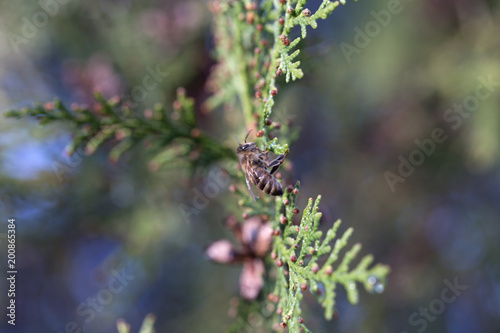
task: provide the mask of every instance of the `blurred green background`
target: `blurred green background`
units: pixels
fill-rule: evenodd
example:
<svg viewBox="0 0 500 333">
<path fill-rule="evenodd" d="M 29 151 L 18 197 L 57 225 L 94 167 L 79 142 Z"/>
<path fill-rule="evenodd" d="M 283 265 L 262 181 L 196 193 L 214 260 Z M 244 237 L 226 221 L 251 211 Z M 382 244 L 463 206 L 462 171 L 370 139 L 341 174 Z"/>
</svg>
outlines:
<svg viewBox="0 0 500 333">
<path fill-rule="evenodd" d="M 373 253 L 377 261 L 392 267 L 386 290 L 378 296 L 362 292 L 359 305 L 351 306 L 341 290 L 337 297 L 338 318 L 326 323 L 319 306 L 310 298 L 305 298 L 307 325 L 316 332 L 497 332 L 500 325 L 500 205 L 500 1 L 435 0 L 422 2 L 404 0 L 396 8 L 393 1 L 350 2 L 336 9 L 304 42 L 301 57 L 305 78 L 280 88 L 273 120 L 290 120 L 301 132 L 288 157 L 294 166 L 294 177 L 302 181 L 302 206 L 310 196 L 321 194 L 325 228 L 339 218 L 355 229 L 353 241 L 362 243 L 364 253 Z M 194 189 L 203 187 L 203 179 L 189 183 L 182 170 L 148 171 L 147 155 L 140 147 L 126 154 L 116 165 L 109 164 L 105 149 L 86 159 L 80 153 L 68 158 L 63 151 L 71 137 L 71 126 L 39 126 L 35 120 L 17 121 L 0 117 L 0 184 L 1 254 L 6 251 L 7 218 L 17 219 L 17 326 L 0 321 L 1 332 L 116 332 L 116 320 L 124 317 L 136 332 L 147 313 L 157 314 L 157 332 L 223 332 L 232 319 L 228 317 L 230 299 L 238 295 L 238 279 L 241 267 L 218 266 L 207 261 L 202 252 L 211 241 L 230 236 L 222 222 L 235 203 L 227 188 L 187 221 L 182 216 L 178 205 L 193 202 Z M 107 97 L 128 95 L 141 84 L 149 69 L 159 67 L 168 73 L 156 88 L 148 91 L 140 106 L 146 109 L 158 101 L 170 106 L 180 85 L 201 104 L 208 95 L 204 85 L 213 62 L 209 15 L 205 1 L 62 1 L 32 2 L 0 2 L 0 108 L 1 112 L 61 97 L 65 103 L 92 104 L 92 91 L 99 90 Z M 226 118 L 231 117 L 220 110 L 208 115 L 200 113 L 200 126 L 222 142 L 234 140 Z M 386 178 L 389 171 L 395 178 L 402 159 L 420 164 L 391 186 Z M 447 280 L 467 286 L 452 302 L 442 302 Z M 429 154 L 419 153 L 415 140 L 428 142 L 436 129 L 441 129 L 447 139 L 428 145 Z M 6 308 L 6 279 L 1 279 L 0 308 Z M 1 258 L 0 270 L 6 271 L 6 254 Z M 494 82 L 484 89 L 481 85 L 485 80 Z M 312 1 L 308 8 L 316 8 L 320 1 Z M 464 111 L 452 110 L 465 103 Z M 43 8 L 54 15 L 41 15 Z M 420 312 L 430 307 L 428 316 Z"/>
</svg>

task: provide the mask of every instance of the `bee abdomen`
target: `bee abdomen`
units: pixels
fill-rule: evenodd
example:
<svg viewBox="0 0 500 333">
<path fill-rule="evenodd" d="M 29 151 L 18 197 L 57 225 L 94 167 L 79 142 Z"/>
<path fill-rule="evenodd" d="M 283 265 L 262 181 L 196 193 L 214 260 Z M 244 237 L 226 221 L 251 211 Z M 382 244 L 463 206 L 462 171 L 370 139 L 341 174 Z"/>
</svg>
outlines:
<svg viewBox="0 0 500 333">
<path fill-rule="evenodd" d="M 283 190 L 282 189 L 281 184 L 276 181 L 275 181 L 272 188 L 270 192 L 267 192 L 270 194 L 274 196 L 281 196 L 283 194 Z"/>
<path fill-rule="evenodd" d="M 283 191 L 281 185 L 275 178 L 270 175 L 266 174 L 265 174 L 260 177 L 260 178 L 256 185 L 259 189 L 266 193 L 274 196 L 278 196 L 283 194 Z"/>
</svg>

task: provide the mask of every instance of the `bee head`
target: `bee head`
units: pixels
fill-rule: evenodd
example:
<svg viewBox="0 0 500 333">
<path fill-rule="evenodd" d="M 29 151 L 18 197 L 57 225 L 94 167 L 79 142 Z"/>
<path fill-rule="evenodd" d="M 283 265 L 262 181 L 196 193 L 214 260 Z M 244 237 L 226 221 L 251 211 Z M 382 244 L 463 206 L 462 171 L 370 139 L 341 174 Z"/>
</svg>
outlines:
<svg viewBox="0 0 500 333">
<path fill-rule="evenodd" d="M 245 142 L 244 144 L 240 144 L 236 136 L 236 141 L 237 141 L 239 145 L 237 149 L 237 153 L 248 151 L 252 151 L 256 149 L 257 149 L 255 143 L 249 142 L 246 141 L 249 135 L 252 130 L 250 130 L 247 134 L 245 138 Z"/>
<path fill-rule="evenodd" d="M 257 149 L 256 144 L 252 142 L 247 142 L 249 143 L 239 144 L 239 145 L 236 150 L 237 152 L 238 153 L 252 151 L 256 149 Z"/>
</svg>

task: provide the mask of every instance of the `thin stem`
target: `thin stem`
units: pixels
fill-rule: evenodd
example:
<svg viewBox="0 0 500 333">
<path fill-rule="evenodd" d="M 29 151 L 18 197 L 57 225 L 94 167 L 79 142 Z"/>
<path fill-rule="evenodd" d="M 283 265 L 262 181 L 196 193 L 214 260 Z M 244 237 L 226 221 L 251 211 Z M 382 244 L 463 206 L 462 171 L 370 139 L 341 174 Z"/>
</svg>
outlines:
<svg viewBox="0 0 500 333">
<path fill-rule="evenodd" d="M 250 94 L 247 73 L 246 62 L 243 61 L 244 57 L 241 35 L 240 22 L 232 21 L 234 33 L 235 43 L 234 56 L 231 60 L 230 65 L 233 69 L 233 71 L 236 75 L 236 80 L 235 78 L 237 92 L 240 100 L 245 121 L 245 126 L 247 129 L 251 127 L 252 121 L 253 108 Z"/>
</svg>

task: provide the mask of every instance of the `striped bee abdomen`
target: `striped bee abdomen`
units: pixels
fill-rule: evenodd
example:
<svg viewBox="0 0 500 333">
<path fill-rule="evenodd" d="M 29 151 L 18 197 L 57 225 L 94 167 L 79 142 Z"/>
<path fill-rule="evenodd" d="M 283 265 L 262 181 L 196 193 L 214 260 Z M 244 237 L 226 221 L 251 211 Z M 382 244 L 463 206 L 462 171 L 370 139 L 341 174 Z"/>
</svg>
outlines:
<svg viewBox="0 0 500 333">
<path fill-rule="evenodd" d="M 275 196 L 279 196 L 283 194 L 282 186 L 275 178 L 266 171 L 264 169 L 260 169 L 255 171 L 254 178 L 254 183 L 259 189 L 268 194 Z"/>
</svg>

